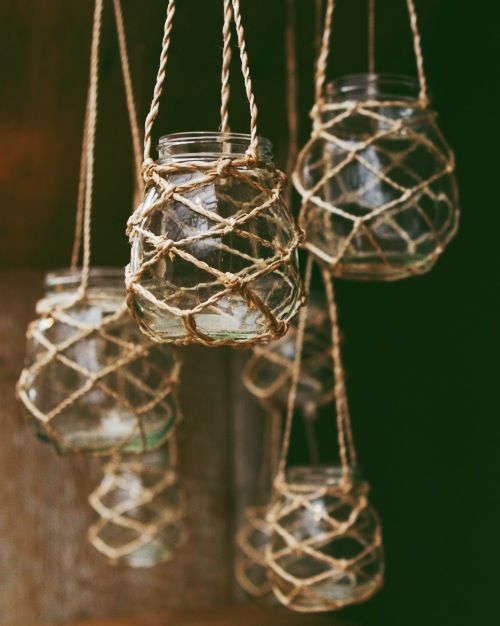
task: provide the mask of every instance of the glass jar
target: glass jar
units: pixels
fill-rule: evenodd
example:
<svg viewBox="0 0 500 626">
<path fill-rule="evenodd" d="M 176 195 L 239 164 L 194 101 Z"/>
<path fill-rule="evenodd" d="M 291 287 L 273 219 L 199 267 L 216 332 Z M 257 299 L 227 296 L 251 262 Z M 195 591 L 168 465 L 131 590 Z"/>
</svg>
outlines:
<svg viewBox="0 0 500 626">
<path fill-rule="evenodd" d="M 184 508 L 174 464 L 167 449 L 163 448 L 139 457 L 124 457 L 107 465 L 102 482 L 89 498 L 90 504 L 99 513 L 99 518 L 89 530 L 89 540 L 94 547 L 115 563 L 119 562 L 132 567 L 149 567 L 172 559 L 187 537 L 184 521 Z"/>
<path fill-rule="evenodd" d="M 277 322 L 288 322 L 300 307 L 301 291 L 295 251 L 290 258 L 256 278 L 251 278 L 293 245 L 298 233 L 289 211 L 276 191 L 276 171 L 273 167 L 270 141 L 259 139 L 258 162 L 252 165 L 244 160 L 250 141 L 250 135 L 233 133 L 227 134 L 199 132 L 168 135 L 160 139 L 158 167 L 166 167 L 162 175 L 165 188 L 154 185 L 147 191 L 144 201 L 138 211 L 137 226 L 133 229 L 130 274 L 137 278 L 136 287 L 132 284 L 131 306 L 138 321 L 151 337 L 159 341 L 184 341 L 188 336 L 185 323 L 186 313 L 192 312 L 197 330 L 210 340 L 238 342 L 253 342 L 269 333 L 269 321 L 259 308 L 239 291 L 230 289 L 224 281 L 245 280 L 248 288 L 268 309 Z M 214 168 L 225 158 L 236 159 L 232 166 L 218 174 Z M 161 203 L 160 198 L 165 189 L 176 188 L 177 193 Z M 166 249 L 158 252 L 158 241 L 168 242 Z M 235 220 L 249 215 L 252 217 L 235 225 Z M 258 208 L 268 202 L 269 206 L 259 213 Z M 171 308 L 159 307 L 158 302 Z"/>
<path fill-rule="evenodd" d="M 251 597 L 266 603 L 275 603 L 274 598 L 267 577 L 266 557 L 265 552 L 271 536 L 271 529 L 266 519 L 268 506 L 252 506 L 245 510 L 243 519 L 237 534 L 236 541 L 235 564 L 236 578 L 241 588 Z"/>
<path fill-rule="evenodd" d="M 342 483 L 342 471 L 340 467 L 293 467 L 288 471 L 287 484 L 278 492 L 269 514 L 269 520 L 273 528 L 273 532 L 267 555 L 270 583 L 279 600 L 296 611 L 311 612 L 333 610 L 366 600 L 383 585 L 384 563 L 380 523 L 377 515 L 367 501 L 368 485 L 361 481 L 356 470 L 351 470 L 349 489 Z"/>
<path fill-rule="evenodd" d="M 404 76 L 361 74 L 340 78 L 327 85 L 324 103 L 318 113 L 320 118 L 310 140 L 301 153 L 294 178 L 295 186 L 303 197 L 301 224 L 306 233 L 307 247 L 322 260 L 331 265 L 333 274 L 342 278 L 368 280 L 394 280 L 429 271 L 456 231 L 458 223 L 458 194 L 454 171 L 454 156 L 436 125 L 436 113 L 418 101 L 419 87 L 417 80 Z"/>
<path fill-rule="evenodd" d="M 296 399 L 296 406 L 301 409 L 306 416 L 314 417 L 319 408 L 333 399 L 333 371 L 331 353 L 331 329 L 326 304 L 317 297 L 312 296 L 308 307 L 301 363 L 301 370 Z M 296 339 L 298 324 L 297 316 L 293 321 L 287 334 L 280 339 L 265 346 L 256 347 L 244 370 L 243 381 L 248 391 L 265 404 L 272 404 L 282 411 L 287 405 L 295 357 Z"/>
<path fill-rule="evenodd" d="M 124 452 L 139 452 L 157 447 L 165 440 L 178 415 L 176 395 L 173 391 L 179 368 L 179 360 L 171 348 L 154 344 L 141 333 L 130 316 L 125 304 L 124 274 L 122 269 L 94 268 L 90 274 L 87 296 L 83 299 L 78 297 L 81 277 L 80 272 L 67 270 L 49 273 L 46 278 L 46 295 L 37 305 L 38 318 L 29 326 L 26 364 L 18 384 L 18 392 L 39 437 L 55 444 L 59 452 L 86 452 L 102 454 L 118 449 Z"/>
</svg>

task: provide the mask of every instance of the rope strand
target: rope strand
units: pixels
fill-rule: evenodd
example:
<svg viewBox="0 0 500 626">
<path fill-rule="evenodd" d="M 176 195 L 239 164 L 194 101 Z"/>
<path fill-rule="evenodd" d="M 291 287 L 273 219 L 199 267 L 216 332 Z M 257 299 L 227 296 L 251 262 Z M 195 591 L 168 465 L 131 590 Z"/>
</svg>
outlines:
<svg viewBox="0 0 500 626">
<path fill-rule="evenodd" d="M 141 140 L 131 74 L 126 35 L 121 0 L 113 0 L 114 11 L 115 15 L 121 65 L 125 91 L 127 108 L 131 133 L 134 163 L 134 168 L 136 191 L 136 195 L 142 187 L 141 166 L 142 161 L 141 146 Z"/>
<path fill-rule="evenodd" d="M 375 74 L 375 0 L 369 0 L 368 15 L 368 70 L 370 74 Z"/>
<path fill-rule="evenodd" d="M 231 0 L 224 0 L 224 14 L 223 37 L 223 59 L 222 68 L 221 91 L 221 132 L 225 134 L 230 132 L 229 117 L 230 81 L 230 69 L 232 56 L 231 43 L 231 30 L 233 15 Z"/>
<path fill-rule="evenodd" d="M 103 0 L 96 0 L 93 22 L 90 69 L 88 119 L 86 141 L 86 165 L 85 198 L 83 217 L 83 255 L 81 284 L 80 288 L 82 293 L 86 293 L 88 282 L 90 267 L 91 243 L 91 225 L 94 171 L 94 160 L 97 119 L 98 87 L 99 52 L 102 28 Z"/>
<path fill-rule="evenodd" d="M 419 98 L 421 103 L 424 107 L 428 105 L 428 93 L 423 61 L 423 56 L 421 44 L 421 37 L 418 25 L 418 21 L 415 6 L 413 0 L 407 0 L 407 5 L 410 18 L 410 24 L 412 32 L 417 68 L 420 90 Z"/>
</svg>

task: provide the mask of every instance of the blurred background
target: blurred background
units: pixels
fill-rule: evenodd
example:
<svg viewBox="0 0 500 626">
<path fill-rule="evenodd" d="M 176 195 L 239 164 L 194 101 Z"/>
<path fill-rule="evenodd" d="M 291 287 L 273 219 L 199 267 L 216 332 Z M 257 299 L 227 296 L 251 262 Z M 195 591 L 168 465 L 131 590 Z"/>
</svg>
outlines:
<svg viewBox="0 0 500 626">
<path fill-rule="evenodd" d="M 500 347 L 498 326 L 499 219 L 498 164 L 500 92 L 497 69 L 500 53 L 497 22 L 490 16 L 493 0 L 416 0 L 428 81 L 443 132 L 456 152 L 462 211 L 460 233 L 429 275 L 392 284 L 337 284 L 352 416 L 362 465 L 372 485 L 372 498 L 384 521 L 387 564 L 386 588 L 368 604 L 344 611 L 341 617 L 361 626 L 492 625 L 500 620 L 498 514 L 500 507 L 498 356 Z M 186 424 L 181 442 L 191 510 L 192 541 L 175 562 L 146 572 L 109 567 L 85 542 L 85 531 L 91 519 L 84 500 L 99 479 L 96 463 L 58 458 L 25 431 L 12 389 L 22 366 L 25 328 L 41 290 L 42 270 L 68 265 L 71 248 L 93 7 L 92 0 L 1 0 L 0 5 L 0 297 L 0 412 L 3 436 L 0 440 L 0 619 L 1 626 L 30 626 L 37 622 L 150 612 L 176 606 L 203 607 L 228 602 L 235 596 L 232 568 L 234 526 L 248 495 L 251 470 L 242 461 L 256 407 L 240 388 L 239 372 L 246 355 L 225 350 L 187 349 L 184 377 Z M 131 149 L 111 3 L 106 1 L 97 142 L 93 263 L 103 265 L 125 265 L 129 249 L 123 230 L 132 205 Z M 184 130 L 216 130 L 218 123 L 222 13 L 220 0 L 181 0 L 178 9 L 167 78 L 157 129 L 159 134 Z M 260 116 L 260 132 L 273 141 L 277 163 L 285 168 L 288 140 L 286 113 L 285 0 L 241 0 L 252 72 Z M 123 0 L 135 90 L 141 120 L 147 113 L 157 68 L 166 0 Z M 415 74 L 415 65 L 405 1 L 378 0 L 376 20 L 376 71 Z M 337 1 L 330 76 L 366 71 L 367 1 Z M 301 145 L 310 131 L 315 14 L 313 0 L 297 0 L 297 54 Z M 244 132 L 249 127 L 242 82 L 234 64 L 232 129 Z M 301 456 L 301 440 L 294 442 L 294 455 Z"/>
</svg>

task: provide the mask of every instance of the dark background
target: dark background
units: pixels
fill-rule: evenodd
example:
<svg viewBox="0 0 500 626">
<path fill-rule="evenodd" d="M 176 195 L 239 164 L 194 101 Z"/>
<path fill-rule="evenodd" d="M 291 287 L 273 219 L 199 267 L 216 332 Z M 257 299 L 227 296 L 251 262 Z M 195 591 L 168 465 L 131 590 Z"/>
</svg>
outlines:
<svg viewBox="0 0 500 626">
<path fill-rule="evenodd" d="M 493 626 L 500 620 L 499 557 L 499 384 L 498 287 L 499 255 L 498 132 L 500 47 L 497 22 L 492 17 L 493 0 L 417 0 L 428 80 L 442 128 L 457 156 L 462 212 L 461 231 L 430 274 L 388 285 L 339 282 L 338 291 L 351 409 L 361 462 L 373 487 L 372 498 L 383 519 L 387 557 L 386 588 L 368 604 L 345 611 L 344 616 L 364 626 L 478 625 Z M 92 12 L 91 0 L 1 0 L 0 5 L 0 265 L 4 268 L 46 268 L 68 264 L 71 245 Z M 218 126 L 221 8 L 220 0 L 180 0 L 166 85 L 157 129 L 162 133 L 184 130 L 214 130 Z M 123 228 L 131 207 L 130 144 L 110 2 L 107 2 L 102 53 L 101 109 L 99 118 L 93 259 L 96 264 L 125 264 L 128 247 Z M 274 142 L 278 164 L 285 166 L 287 145 L 284 37 L 285 0 L 242 0 L 252 72 L 260 115 L 260 132 Z M 142 121 L 149 105 L 159 55 L 165 0 L 123 0 L 137 99 Z M 404 0 L 379 0 L 377 10 L 377 70 L 414 74 L 414 60 Z M 366 70 L 366 0 L 338 0 L 330 76 Z M 312 69 L 314 46 L 314 0 L 296 0 L 298 19 L 298 65 L 301 144 L 306 141 L 310 127 L 308 112 L 312 103 Z M 234 79 L 232 128 L 245 131 L 248 124 L 240 77 Z M 216 351 L 214 366 L 229 375 L 230 351 Z M 222 395 L 229 382 L 220 377 Z M 45 613 L 58 615 L 55 606 Z"/>
</svg>

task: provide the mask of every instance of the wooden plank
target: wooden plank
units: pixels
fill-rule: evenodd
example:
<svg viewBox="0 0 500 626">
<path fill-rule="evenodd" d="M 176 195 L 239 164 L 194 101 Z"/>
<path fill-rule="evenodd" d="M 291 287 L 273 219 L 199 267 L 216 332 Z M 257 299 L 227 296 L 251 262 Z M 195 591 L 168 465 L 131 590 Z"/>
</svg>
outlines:
<svg viewBox="0 0 500 626">
<path fill-rule="evenodd" d="M 109 619 L 71 623 L 66 626 L 233 626 L 237 624 L 241 626 L 349 626 L 347 623 L 331 615 L 316 616 L 293 613 L 284 609 L 276 609 L 264 608 L 253 605 L 240 606 L 195 612 L 177 611 L 128 619 Z"/>
<path fill-rule="evenodd" d="M 232 572 L 230 530 L 230 447 L 228 405 L 223 382 L 228 372 L 228 359 L 225 350 L 186 349 L 185 357 L 183 404 L 186 418 L 181 434 L 181 460 L 188 498 L 188 522 L 191 532 L 191 540 L 172 563 L 150 569 L 134 570 L 124 567 L 112 567 L 86 542 L 85 534 L 93 515 L 86 502 L 87 495 L 100 480 L 100 462 L 57 457 L 50 448 L 37 442 L 24 426 L 13 389 L 24 359 L 24 329 L 33 315 L 35 301 L 41 292 L 41 274 L 32 272 L 6 271 L 0 273 L 0 291 L 2 298 L 0 313 L 0 422 L 3 428 L 0 443 L 0 553 L 0 625 L 5 626 L 27 626 L 40 621 L 58 622 L 81 618 L 154 612 L 174 607 L 205 607 L 230 601 Z"/>
</svg>

